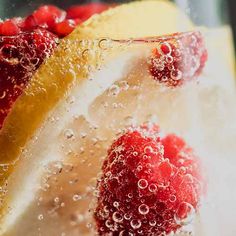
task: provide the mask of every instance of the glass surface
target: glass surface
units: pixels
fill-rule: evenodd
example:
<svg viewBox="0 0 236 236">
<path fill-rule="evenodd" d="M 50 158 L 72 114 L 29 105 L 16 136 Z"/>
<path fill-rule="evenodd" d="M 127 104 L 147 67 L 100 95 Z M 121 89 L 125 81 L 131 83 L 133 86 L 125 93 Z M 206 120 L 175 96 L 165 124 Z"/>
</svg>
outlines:
<svg viewBox="0 0 236 236">
<path fill-rule="evenodd" d="M 175 134 L 184 139 L 201 161 L 203 170 L 200 177 L 190 171 L 186 173 L 191 189 L 187 191 L 183 186 L 183 194 L 189 195 L 196 181 L 201 189 L 200 193 L 196 190 L 197 207 L 189 204 L 193 210 L 181 221 L 177 221 L 175 212 L 174 224 L 180 225 L 179 230 L 166 234 L 149 232 L 149 235 L 208 236 L 236 236 L 236 230 L 236 191 L 235 187 L 236 175 L 235 145 L 236 135 L 236 114 L 235 67 L 231 28 L 227 19 L 227 7 L 224 1 L 214 0 L 176 0 L 174 5 L 188 16 L 183 18 L 181 12 L 173 27 L 186 31 L 189 17 L 195 24 L 190 27 L 192 32 L 169 36 L 155 35 L 148 35 L 144 38 L 140 28 L 130 30 L 136 36 L 122 38 L 130 33 L 115 32 L 112 28 L 102 36 L 98 28 L 94 38 L 83 39 L 78 33 L 61 40 L 57 49 L 45 62 L 29 81 L 28 86 L 18 99 L 0 131 L 1 213 L 1 227 L 2 235 L 16 236 L 51 235 L 69 236 L 78 235 L 118 235 L 148 235 L 142 225 L 153 225 L 148 215 L 140 214 L 141 226 L 132 226 L 136 218 L 125 218 L 124 206 L 119 208 L 128 199 L 127 206 L 131 206 L 130 212 L 135 212 L 135 206 L 129 202 L 148 203 L 141 199 L 140 195 L 130 197 L 129 189 L 111 208 L 97 212 L 102 193 L 113 200 L 115 188 L 107 194 L 112 174 L 101 170 L 105 160 L 115 152 L 115 161 L 124 158 L 121 153 L 123 145 L 113 151 L 111 146 L 117 139 L 130 130 L 141 129 L 157 124 L 162 132 L 157 134 L 163 139 L 168 134 Z M 48 1 L 1 1 L 1 13 L 2 17 L 24 16 Z M 66 8 L 79 1 L 49 1 L 59 6 Z M 153 27 L 160 27 L 160 32 L 164 32 L 169 22 L 157 23 L 153 21 Z M 203 64 L 204 47 L 199 37 L 203 37 L 208 55 L 207 62 Z M 177 49 L 184 54 L 176 64 L 172 64 Z M 180 67 L 180 74 L 163 73 L 170 70 L 170 66 Z M 95 220 L 98 213 L 105 223 L 98 229 Z M 125 186 L 126 178 L 118 181 L 121 186 Z M 113 219 L 116 212 L 122 215 L 120 219 Z M 124 222 L 131 225 L 129 229 L 123 227 Z M 168 156 L 164 156 L 167 163 L 172 162 Z M 27 104 L 22 115 L 18 112 Z M 178 199 L 177 192 L 174 201 L 185 202 Z M 165 191 L 168 186 L 157 186 Z M 113 178 L 119 178 L 114 169 Z M 142 163 L 136 168 L 145 168 Z M 179 173 L 172 170 L 172 175 Z M 172 186 L 171 179 L 167 184 Z M 167 205 L 169 200 L 162 201 Z M 101 186 L 107 181 L 108 185 Z M 108 29 L 104 25 L 104 32 Z"/>
</svg>

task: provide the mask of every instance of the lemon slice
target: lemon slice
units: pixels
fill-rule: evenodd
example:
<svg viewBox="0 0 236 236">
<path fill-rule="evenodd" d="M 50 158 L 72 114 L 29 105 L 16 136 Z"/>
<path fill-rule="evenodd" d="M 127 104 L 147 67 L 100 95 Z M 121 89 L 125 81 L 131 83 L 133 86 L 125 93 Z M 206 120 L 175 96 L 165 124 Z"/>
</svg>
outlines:
<svg viewBox="0 0 236 236">
<path fill-rule="evenodd" d="M 60 186 L 64 186 L 60 193 L 64 196 L 77 190 L 73 188 L 67 191 L 64 181 L 69 179 L 67 174 L 59 180 L 60 184 L 53 185 L 47 177 L 54 173 L 50 170 L 67 164 L 75 169 L 71 175 L 82 175 L 84 179 L 79 186 L 78 191 L 85 193 L 91 176 L 95 177 L 100 166 L 101 156 L 105 154 L 109 142 L 116 133 L 125 126 L 125 121 L 130 121 L 130 117 L 136 117 L 137 123 L 144 122 L 152 114 L 154 102 L 153 97 L 158 86 L 151 80 L 144 80 L 150 76 L 144 72 L 143 68 L 147 68 L 147 55 L 154 45 L 139 44 L 108 39 L 122 39 L 152 36 L 190 30 L 192 25 L 188 18 L 171 3 L 164 1 L 146 1 L 126 4 L 107 11 L 91 18 L 60 43 L 52 56 L 36 73 L 22 96 L 18 99 L 6 120 L 0 134 L 0 145 L 1 189 L 2 208 L 1 229 L 3 235 L 32 235 L 38 228 L 42 230 L 42 235 L 56 235 L 64 230 L 72 235 L 77 233 L 85 235 L 90 232 L 83 222 L 79 230 L 69 226 L 65 218 L 72 217 L 73 203 L 69 205 L 58 220 L 50 219 L 45 220 L 43 212 L 47 211 L 53 196 L 60 191 Z M 164 126 L 171 128 L 165 118 L 171 111 L 162 112 L 164 107 L 171 103 L 178 92 L 168 91 L 163 99 L 163 105 L 157 108 Z M 88 159 L 90 151 L 94 153 L 95 157 L 90 170 L 79 162 Z M 185 96 L 179 95 L 179 113 L 186 102 Z M 79 209 L 88 210 L 88 203 L 92 199 L 87 197 L 84 204 L 80 204 Z M 64 136 L 77 140 L 73 145 L 61 137 Z M 117 87 L 124 87 L 120 96 L 116 97 Z M 93 141 L 96 148 L 96 139 L 99 140 L 99 150 L 91 146 Z M 144 110 L 141 104 L 153 100 Z M 44 186 L 48 194 L 39 191 L 40 186 Z M 56 189 L 49 190 L 44 185 L 55 186 Z M 74 159 L 79 152 L 84 157 Z M 75 136 L 71 134 L 71 130 L 76 130 Z M 104 111 L 104 107 L 113 108 Z M 186 119 L 182 124 L 186 128 Z M 122 109 L 117 113 L 114 109 Z M 90 138 L 84 139 L 88 134 Z M 43 204 L 39 208 L 41 200 Z M 49 174 L 45 173 L 48 168 Z M 126 87 L 131 86 L 131 90 Z M 43 195 L 40 200 L 39 195 Z M 179 127 L 181 129 L 181 120 Z M 38 225 L 39 221 L 42 226 Z"/>
</svg>

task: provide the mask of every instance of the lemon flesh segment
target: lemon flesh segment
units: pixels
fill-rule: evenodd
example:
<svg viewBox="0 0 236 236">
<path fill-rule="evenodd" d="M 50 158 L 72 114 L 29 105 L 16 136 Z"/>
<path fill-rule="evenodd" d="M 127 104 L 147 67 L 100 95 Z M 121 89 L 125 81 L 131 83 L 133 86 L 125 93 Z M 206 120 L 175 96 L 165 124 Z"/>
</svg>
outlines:
<svg viewBox="0 0 236 236">
<path fill-rule="evenodd" d="M 121 48 L 113 44 L 108 50 L 104 44 L 105 40 L 92 40 L 96 38 L 111 38 L 115 39 L 124 38 L 146 37 L 172 33 L 178 31 L 186 31 L 192 29 L 192 25 L 188 18 L 171 3 L 164 1 L 145 1 L 126 4 L 107 11 L 91 18 L 60 43 L 59 47 L 55 51 L 53 55 L 40 68 L 33 77 L 29 85 L 22 96 L 18 99 L 11 112 L 7 118 L 0 133 L 0 165 L 5 167 L 0 181 L 4 190 L 8 191 L 7 196 L 2 191 L 2 207 L 3 222 L 2 227 L 5 232 L 27 207 L 27 204 L 19 207 L 22 200 L 17 197 L 22 194 L 27 198 L 27 193 L 31 192 L 32 197 L 37 186 L 32 186 L 28 188 L 18 188 L 15 186 L 23 186 L 31 180 L 27 176 L 35 177 L 39 185 L 41 174 L 40 169 L 34 173 L 30 171 L 32 161 L 26 161 L 25 152 L 28 159 L 35 159 L 34 165 L 43 163 L 33 155 L 27 153 L 30 148 L 36 144 L 37 136 L 43 128 L 55 109 L 60 109 L 61 102 L 65 100 L 68 92 L 75 86 L 83 94 L 84 84 L 87 83 L 91 70 L 96 69 L 119 55 Z M 94 89 L 99 91 L 97 95 L 107 88 L 108 84 L 100 92 L 99 88 L 100 80 Z M 45 150 L 39 149 L 38 152 L 45 154 L 44 158 L 47 156 Z M 62 116 L 66 109 L 65 107 L 61 114 Z M 11 209 L 11 214 L 6 213 Z M 52 140 L 48 140 L 47 146 Z M 85 111 L 89 107 L 84 107 Z M 27 203 L 26 198 L 23 202 Z M 54 157 L 60 159 L 60 156 Z M 49 159 L 47 162 L 53 161 Z M 21 170 L 25 170 L 24 174 Z M 17 212 L 14 213 L 15 208 Z"/>
<path fill-rule="evenodd" d="M 114 39 L 120 39 L 135 38 L 157 36 L 174 33 L 175 32 L 182 32 L 192 30 L 194 27 L 192 23 L 187 16 L 172 3 L 168 1 L 160 0 L 154 0 L 152 1 L 139 1 L 127 4 L 125 4 L 109 10 L 99 15 L 96 15 L 83 24 L 82 27 L 78 27 L 69 37 L 72 38 L 79 38 L 83 39 L 88 38 L 97 38 L 106 37 Z"/>
</svg>

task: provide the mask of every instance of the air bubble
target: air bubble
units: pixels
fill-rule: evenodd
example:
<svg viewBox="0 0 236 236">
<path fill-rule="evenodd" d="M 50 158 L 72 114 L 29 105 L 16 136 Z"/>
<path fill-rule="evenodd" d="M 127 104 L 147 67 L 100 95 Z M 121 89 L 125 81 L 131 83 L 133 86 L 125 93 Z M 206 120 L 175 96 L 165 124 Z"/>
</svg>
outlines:
<svg viewBox="0 0 236 236">
<path fill-rule="evenodd" d="M 38 215 L 38 220 L 41 220 L 39 221 L 43 220 L 44 216 L 41 214 Z"/>
<path fill-rule="evenodd" d="M 114 207 L 118 208 L 119 206 L 119 204 L 116 200 L 113 204 Z"/>
<path fill-rule="evenodd" d="M 134 236 L 134 234 L 125 230 L 122 230 L 119 234 L 119 236 Z"/>
<path fill-rule="evenodd" d="M 172 56 L 167 56 L 166 58 L 166 62 L 169 64 L 173 62 L 173 60 L 174 60 Z"/>
<path fill-rule="evenodd" d="M 138 156 L 138 152 L 134 151 L 136 152 L 133 152 L 133 156 Z"/>
<path fill-rule="evenodd" d="M 138 187 L 141 189 L 143 189 L 147 188 L 148 184 L 147 180 L 143 179 L 140 179 L 138 182 Z"/>
<path fill-rule="evenodd" d="M 133 229 L 137 229 L 141 227 L 142 224 L 140 220 L 132 219 L 134 220 L 131 220 L 130 224 Z"/>
<path fill-rule="evenodd" d="M 107 228 L 109 228 L 113 227 L 113 222 L 110 220 L 106 220 L 105 224 Z"/>
<path fill-rule="evenodd" d="M 87 135 L 87 133 L 82 132 L 80 133 L 81 137 L 81 138 L 85 138 Z"/>
<path fill-rule="evenodd" d="M 137 168 L 137 171 L 141 171 L 142 170 L 142 166 L 140 164 Z"/>
<path fill-rule="evenodd" d="M 172 70 L 170 74 L 172 79 L 176 81 L 183 79 L 182 78 L 182 72 L 179 70 L 173 70 L 173 72 Z"/>
<path fill-rule="evenodd" d="M 0 99 L 1 99 L 5 98 L 6 94 L 6 90 L 5 92 L 4 90 L 2 94 L 0 94 Z"/>
<path fill-rule="evenodd" d="M 150 184 L 148 189 L 149 189 L 150 192 L 156 192 L 157 191 L 157 187 L 156 184 L 152 184 L 154 183 Z"/>
<path fill-rule="evenodd" d="M 103 212 L 109 213 L 109 207 L 108 206 L 104 206 L 103 210 L 105 211 Z"/>
<path fill-rule="evenodd" d="M 86 228 L 92 228 L 92 224 L 90 223 L 89 222 L 86 226 L 88 227 Z"/>
<path fill-rule="evenodd" d="M 176 223 L 182 225 L 186 225 L 192 222 L 193 219 L 195 214 L 195 210 L 193 206 L 190 204 L 186 202 L 181 202 L 174 216 Z"/>
<path fill-rule="evenodd" d="M 59 203 L 60 200 L 59 197 L 55 197 L 54 200 L 55 203 Z"/>
<path fill-rule="evenodd" d="M 175 195 L 171 195 L 169 199 L 171 203 L 172 202 L 175 202 L 176 200 L 176 196 Z"/>
<path fill-rule="evenodd" d="M 119 94 L 120 90 L 119 86 L 117 85 L 112 85 L 109 89 L 109 93 L 108 91 L 109 96 L 117 96 Z"/>
<path fill-rule="evenodd" d="M 145 215 L 149 213 L 149 207 L 145 204 L 141 204 L 138 209 L 140 214 Z"/>
<path fill-rule="evenodd" d="M 110 47 L 111 41 L 107 39 L 101 39 L 98 43 L 99 48 L 100 48 L 104 50 L 108 49 Z"/>
<path fill-rule="evenodd" d="M 133 194 L 131 193 L 129 193 L 128 196 L 128 198 L 133 198 Z"/>
<path fill-rule="evenodd" d="M 85 59 L 89 56 L 89 49 L 85 49 L 82 53 L 82 58 Z"/>
<path fill-rule="evenodd" d="M 153 153 L 153 148 L 151 146 L 147 146 L 144 148 L 144 152 L 147 154 Z"/>
<path fill-rule="evenodd" d="M 179 172 L 177 172 L 181 175 L 185 175 L 187 171 L 185 167 L 180 167 Z"/>
<path fill-rule="evenodd" d="M 150 226 L 154 227 L 156 225 L 156 221 L 154 220 L 150 220 L 149 223 Z"/>
<path fill-rule="evenodd" d="M 78 201 L 82 199 L 81 195 L 75 194 L 73 197 L 73 201 Z"/>
<path fill-rule="evenodd" d="M 141 229 L 137 231 L 138 234 L 142 234 L 143 232 L 143 230 Z"/>
<path fill-rule="evenodd" d="M 123 231 L 119 232 L 119 236 L 125 236 L 126 235 L 126 231 L 125 230 L 121 230 Z"/>
<path fill-rule="evenodd" d="M 126 220 L 130 220 L 132 216 L 130 215 L 132 214 L 126 213 L 125 212 L 124 217 Z"/>
<path fill-rule="evenodd" d="M 74 133 L 73 130 L 69 129 L 67 129 L 66 131 L 65 129 L 64 136 L 68 139 L 70 139 L 74 137 Z"/>
<path fill-rule="evenodd" d="M 114 212 L 112 216 L 112 220 L 113 218 L 114 222 L 120 223 L 124 220 L 123 219 L 122 215 L 118 212 Z"/>
<path fill-rule="evenodd" d="M 161 79 L 162 82 L 164 82 L 168 81 L 168 77 L 167 76 L 163 76 Z"/>
</svg>

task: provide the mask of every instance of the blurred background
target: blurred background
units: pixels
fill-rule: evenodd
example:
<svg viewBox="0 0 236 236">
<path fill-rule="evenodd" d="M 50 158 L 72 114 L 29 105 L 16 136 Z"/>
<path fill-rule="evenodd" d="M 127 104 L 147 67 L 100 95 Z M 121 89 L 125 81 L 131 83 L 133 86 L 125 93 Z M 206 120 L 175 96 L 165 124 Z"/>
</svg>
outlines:
<svg viewBox="0 0 236 236">
<path fill-rule="evenodd" d="M 187 8 L 187 13 L 191 16 L 192 20 L 199 25 L 218 26 L 223 23 L 231 23 L 234 35 L 234 39 L 236 39 L 236 0 L 172 0 L 177 2 L 179 6 L 186 10 Z M 83 1 L 79 0 L 21 0 L 0 0 L 0 18 L 4 19 L 4 18 L 16 16 L 23 16 L 29 13 L 42 4 L 54 4 L 65 9 L 73 4 L 92 2 L 87 0 Z M 102 0 L 105 2 L 113 2 L 117 0 Z M 127 2 L 127 0 L 118 0 L 120 2 Z"/>
</svg>

